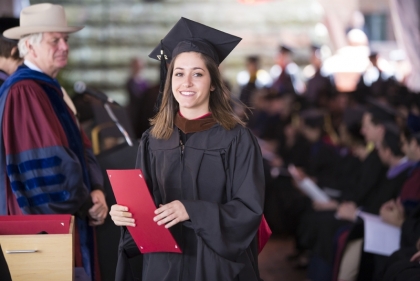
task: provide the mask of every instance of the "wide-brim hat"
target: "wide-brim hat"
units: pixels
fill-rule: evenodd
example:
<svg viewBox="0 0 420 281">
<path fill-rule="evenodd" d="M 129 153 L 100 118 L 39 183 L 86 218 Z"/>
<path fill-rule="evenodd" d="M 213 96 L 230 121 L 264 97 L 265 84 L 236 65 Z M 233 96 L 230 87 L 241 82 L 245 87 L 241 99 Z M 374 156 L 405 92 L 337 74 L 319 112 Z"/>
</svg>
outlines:
<svg viewBox="0 0 420 281">
<path fill-rule="evenodd" d="M 72 33 L 81 30 L 84 26 L 68 26 L 64 9 L 62 6 L 48 3 L 44 3 L 40 4 L 32 5 L 23 9 L 20 14 L 20 26 L 8 29 L 3 32 L 4 37 L 12 39 L 19 39 L 26 35 L 45 32 L 57 32 Z"/>
</svg>

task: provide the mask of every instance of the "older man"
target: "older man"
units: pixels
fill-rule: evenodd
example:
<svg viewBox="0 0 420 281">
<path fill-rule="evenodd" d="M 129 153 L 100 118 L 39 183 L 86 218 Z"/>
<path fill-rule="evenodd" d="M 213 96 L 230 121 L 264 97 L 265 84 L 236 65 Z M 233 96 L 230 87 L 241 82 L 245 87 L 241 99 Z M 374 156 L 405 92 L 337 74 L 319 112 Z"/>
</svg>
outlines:
<svg viewBox="0 0 420 281">
<path fill-rule="evenodd" d="M 63 93 L 59 84 L 55 78 L 61 69 L 67 65 L 69 48 L 67 41 L 69 34 L 83 28 L 67 26 L 64 10 L 62 6 L 44 3 L 30 6 L 22 10 L 20 17 L 20 26 L 6 30 L 3 34 L 6 38 L 19 39 L 18 48 L 24 63 L 5 82 L 0 89 L 0 124 L 1 128 L 0 151 L 0 214 L 76 214 L 76 266 L 83 266 L 86 272 L 92 279 L 99 280 L 94 270 L 93 231 L 88 225 L 99 225 L 103 223 L 108 211 L 102 187 L 103 177 L 91 150 L 89 141 L 79 128 L 73 114 L 65 102 Z"/>
</svg>

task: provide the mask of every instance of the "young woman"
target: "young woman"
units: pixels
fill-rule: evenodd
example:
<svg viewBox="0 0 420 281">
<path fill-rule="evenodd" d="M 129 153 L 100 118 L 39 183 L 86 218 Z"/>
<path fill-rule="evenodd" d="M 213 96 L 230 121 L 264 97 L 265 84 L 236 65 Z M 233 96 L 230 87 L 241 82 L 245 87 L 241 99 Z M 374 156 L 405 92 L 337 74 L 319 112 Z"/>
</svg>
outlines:
<svg viewBox="0 0 420 281">
<path fill-rule="evenodd" d="M 151 121 L 152 127 L 143 134 L 138 154 L 137 167 L 142 170 L 157 207 L 154 220 L 159 225 L 169 228 L 183 252 L 182 254 L 170 253 L 155 253 L 143 254 L 143 281 L 155 280 L 240 281 L 259 281 L 256 234 L 260 223 L 263 210 L 264 180 L 261 152 L 255 138 L 234 113 L 230 105 L 230 95 L 223 83 L 218 67 L 220 63 L 241 39 L 198 23 L 182 18 L 162 41 L 164 53 L 171 61 L 169 66 L 161 105 L 158 113 Z M 116 225 L 124 226 L 120 245 L 119 268 L 116 272 L 127 272 L 120 267 L 128 266 L 125 255 L 120 252 L 127 252 L 127 245 L 133 245 L 131 236 L 125 227 L 141 226 L 141 221 L 134 221 L 127 206 L 113 205 L 110 214 Z M 116 280 L 128 280 L 122 273 Z"/>
</svg>

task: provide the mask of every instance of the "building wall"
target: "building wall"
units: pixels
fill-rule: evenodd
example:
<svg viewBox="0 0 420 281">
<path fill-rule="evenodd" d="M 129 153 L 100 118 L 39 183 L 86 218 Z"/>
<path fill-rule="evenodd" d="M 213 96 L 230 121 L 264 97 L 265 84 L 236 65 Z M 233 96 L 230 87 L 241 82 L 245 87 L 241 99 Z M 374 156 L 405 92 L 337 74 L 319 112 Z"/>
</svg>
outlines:
<svg viewBox="0 0 420 281">
<path fill-rule="evenodd" d="M 147 57 L 149 53 L 177 21 L 182 16 L 242 37 L 242 41 L 222 65 L 222 70 L 227 79 L 235 86 L 235 74 L 244 68 L 244 58 L 248 55 L 261 55 L 263 67 L 268 70 L 273 64 L 278 45 L 284 43 L 296 47 L 295 58 L 299 64 L 307 63 L 309 51 L 307 47 L 312 42 L 329 44 L 333 50 L 345 44 L 345 29 L 349 27 L 353 11 L 359 9 L 365 14 L 384 13 L 388 15 L 388 0 L 374 0 L 370 1 L 352 0 L 254 0 L 255 4 L 243 4 L 251 0 L 136 0 L 49 0 L 65 7 L 70 24 L 86 26 L 83 30 L 73 35 L 70 40 L 71 48 L 69 66 L 60 73 L 60 80 L 72 95 L 72 83 L 80 80 L 105 92 L 118 101 L 124 103 L 126 99 L 124 84 L 129 74 L 129 62 L 132 57 L 140 57 L 146 65 L 143 75 L 151 81 L 156 82 L 158 78 L 158 62 Z M 393 39 L 392 28 L 388 19 L 387 37 Z M 320 23 L 330 24 L 328 34 Z M 31 4 L 46 2 L 43 0 L 32 0 Z M 327 15 L 333 15 L 332 20 Z"/>
<path fill-rule="evenodd" d="M 313 41 L 326 41 L 326 37 L 318 36 L 315 27 L 322 18 L 324 9 L 314 0 L 280 0 L 266 1 L 256 4 L 244 4 L 236 0 L 204 0 L 199 1 L 185 0 L 142 1 L 120 0 L 87 0 L 81 1 L 69 0 L 51 1 L 65 6 L 70 24 L 87 26 L 70 37 L 71 50 L 69 66 L 61 74 L 61 78 L 67 83 L 66 88 L 71 88 L 72 83 L 79 80 L 85 81 L 89 85 L 98 87 L 117 100 L 124 103 L 125 98 L 124 83 L 128 75 L 128 64 L 130 59 L 136 56 L 146 62 L 145 76 L 152 81 L 158 81 L 158 62 L 147 57 L 149 53 L 179 19 L 182 16 L 242 37 L 242 41 L 222 65 L 223 72 L 229 81 L 234 85 L 236 73 L 244 68 L 244 58 L 248 55 L 258 54 L 262 56 L 264 67 L 268 69 L 272 64 L 279 42 L 299 47 L 300 52 L 306 53 L 305 47 Z M 31 4 L 44 2 L 44 0 L 31 1 Z M 297 58 L 303 57 L 298 53 Z"/>
</svg>

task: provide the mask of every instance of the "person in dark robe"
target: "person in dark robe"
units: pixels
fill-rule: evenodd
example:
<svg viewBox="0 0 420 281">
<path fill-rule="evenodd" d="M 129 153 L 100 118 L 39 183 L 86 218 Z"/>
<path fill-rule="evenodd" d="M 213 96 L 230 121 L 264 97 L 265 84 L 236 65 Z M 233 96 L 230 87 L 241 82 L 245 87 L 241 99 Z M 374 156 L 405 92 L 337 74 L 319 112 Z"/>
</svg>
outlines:
<svg viewBox="0 0 420 281">
<path fill-rule="evenodd" d="M 158 280 L 165 281 L 180 280 L 259 281 L 256 234 L 262 217 L 265 185 L 262 156 L 256 139 L 233 112 L 229 102 L 230 94 L 224 86 L 218 69 L 219 65 L 241 39 L 187 19 L 182 18 L 149 56 L 154 59 L 159 58 L 164 67 L 165 55 L 170 61 L 162 101 L 158 114 L 151 121 L 153 126 L 142 135 L 136 167 L 141 169 L 156 205 L 154 222 L 169 229 L 182 250 L 183 254 L 169 253 L 148 253 L 143 255 L 143 281 Z M 123 226 L 116 280 L 132 280 L 128 258 L 134 250 L 138 251 L 127 228 L 142 224 L 132 218 L 127 206 L 113 205 L 110 214 L 116 225 Z"/>
<path fill-rule="evenodd" d="M 19 52 L 25 61 L 3 84 L 0 89 L 0 124 L 1 128 L 0 149 L 0 215 L 45 214 L 71 214 L 76 216 L 75 257 L 75 266 L 83 268 L 91 280 L 100 280 L 99 268 L 95 256 L 94 228 L 89 227 L 103 224 L 108 211 L 103 190 L 103 177 L 99 166 L 93 154 L 89 140 L 79 127 L 73 112 L 65 100 L 65 94 L 56 79 L 59 72 L 67 63 L 69 47 L 67 41 L 70 34 L 83 28 L 67 26 L 64 8 L 59 5 L 44 3 L 26 7 L 21 12 L 21 25 L 4 31 L 3 36 L 12 39 L 18 40 Z"/>
<path fill-rule="evenodd" d="M 141 72 L 143 68 L 143 64 L 141 60 L 137 58 L 133 58 L 130 63 L 130 69 L 131 71 L 129 79 L 126 82 L 126 89 L 129 95 L 129 102 L 127 107 L 130 120 L 134 130 L 135 137 L 140 138 L 142 134 L 148 127 L 144 128 L 144 123 L 149 121 L 148 120 L 151 116 L 144 114 L 145 107 L 143 106 L 149 97 L 147 95 L 148 91 L 150 87 L 148 82 L 141 76 Z"/>
<path fill-rule="evenodd" d="M 304 90 L 304 86 L 297 76 L 298 72 L 298 67 L 292 60 L 292 49 L 288 46 L 282 44 L 279 48 L 278 53 L 276 59 L 276 65 L 272 67 L 270 72 L 277 77 L 273 77 L 274 81 L 271 87 L 272 90 L 279 95 L 288 93 L 297 94 L 302 94 Z"/>
<path fill-rule="evenodd" d="M 375 195 L 378 189 L 381 185 L 381 181 L 385 178 L 386 168 L 382 163 L 376 150 L 371 144 L 369 151 L 363 160 L 361 167 L 361 172 L 359 180 L 353 188 L 343 193 L 340 197 L 341 204 L 334 206 L 319 204 L 315 207 L 319 212 L 308 212 L 302 220 L 302 227 L 299 232 L 299 239 L 302 246 L 312 250 L 312 254 L 309 266 L 308 275 L 311 280 L 329 280 L 332 275 L 333 249 L 333 239 L 337 231 L 343 227 L 349 225 L 348 221 L 335 219 L 335 214 L 336 210 L 346 203 L 342 201 L 353 201 L 358 206 L 363 206 L 368 205 L 369 198 Z M 385 123 L 390 122 L 394 119 L 394 114 L 386 110 L 381 106 L 374 104 L 363 115 L 361 132 L 364 136 L 367 143 L 375 144 L 382 141 L 385 133 Z"/>
<path fill-rule="evenodd" d="M 420 131 L 418 127 L 419 117 L 413 117 L 408 123 L 408 128 L 404 133 L 402 137 L 403 149 L 411 160 L 416 161 L 416 164 L 410 172 L 410 176 L 404 185 L 398 201 L 390 202 L 381 209 L 381 215 L 386 222 L 401 228 L 400 249 L 391 255 L 383 269 L 376 277 L 376 280 L 386 279 L 387 280 L 404 280 L 408 273 L 418 276 L 420 269 L 418 266 L 419 256 L 418 252 L 420 248 L 420 155 Z"/>
<path fill-rule="evenodd" d="M 324 124 L 325 112 L 314 109 L 303 110 L 300 115 L 299 130 L 304 139 L 304 142 L 298 143 L 296 148 L 303 154 L 306 161 L 300 161 L 298 157 L 293 159 L 297 163 L 293 163 L 299 173 L 297 182 L 308 178 L 312 179 L 321 189 L 330 188 L 334 180 L 335 170 L 337 166 L 339 158 L 336 148 L 332 145 L 327 134 L 324 129 Z M 293 233 L 296 238 L 296 245 L 297 267 L 304 267 L 307 263 L 305 254 L 306 246 L 301 244 L 297 232 L 306 223 L 303 219 L 306 215 L 312 211 L 312 204 L 317 204 L 318 202 L 312 202 L 308 197 L 304 196 L 294 200 L 288 211 L 290 220 L 294 222 L 294 229 Z M 330 203 L 335 205 L 336 203 L 332 200 Z M 282 199 L 286 201 L 290 198 Z M 295 180 L 298 177 L 294 176 Z"/>
<path fill-rule="evenodd" d="M 250 107 L 251 105 L 251 100 L 253 95 L 257 88 L 256 84 L 257 76 L 257 72 L 259 68 L 259 58 L 256 56 L 250 56 L 246 58 L 246 73 L 249 76 L 248 81 L 245 82 L 241 88 L 240 93 L 240 99 L 246 106 Z"/>
<path fill-rule="evenodd" d="M 323 104 L 319 102 L 321 98 L 327 96 L 327 92 L 330 91 L 333 86 L 330 77 L 326 75 L 322 72 L 322 60 L 320 48 L 321 47 L 313 45 L 311 48 L 311 52 L 310 63 L 314 68 L 315 72 L 313 76 L 307 81 L 306 90 L 304 96 L 310 104 L 315 105 L 320 105 Z"/>
<path fill-rule="evenodd" d="M 17 43 L 19 42 L 16 40 L 10 39 L 3 36 L 2 33 L 6 30 L 14 27 L 19 26 L 19 19 L 15 18 L 6 17 L 2 17 L 0 20 L 0 87 L 3 83 L 5 79 L 6 80 L 12 73 L 16 71 L 17 67 L 22 63 L 22 59 L 20 58 Z"/>
<path fill-rule="evenodd" d="M 380 157 L 382 162 L 389 167 L 386 176 L 381 183 L 379 189 L 365 200 L 366 206 L 357 206 L 351 202 L 344 202 L 337 211 L 336 217 L 343 220 L 353 221 L 357 224 L 351 232 L 349 242 L 352 241 L 353 245 L 348 245 L 343 255 L 346 256 L 346 263 L 341 265 L 341 269 L 339 275 L 339 280 L 344 280 L 348 281 L 353 280 L 359 275 L 359 280 L 363 274 L 364 278 L 361 279 L 371 279 L 372 274 L 376 271 L 380 271 L 383 265 L 385 258 L 378 255 L 362 253 L 362 247 L 363 235 L 355 234 L 361 226 L 362 221 L 357 219 L 360 211 L 377 214 L 387 205 L 393 204 L 400 193 L 403 186 L 409 177 L 414 162 L 407 158 L 401 150 L 401 146 L 399 132 L 392 128 L 386 130 L 383 141 L 376 145 Z M 370 270 L 366 270 L 368 259 Z M 357 240 L 361 242 L 356 244 L 353 242 Z M 362 269 L 358 275 L 359 267 Z M 354 254 L 347 254 L 352 252 Z"/>
</svg>

